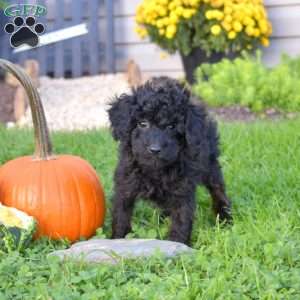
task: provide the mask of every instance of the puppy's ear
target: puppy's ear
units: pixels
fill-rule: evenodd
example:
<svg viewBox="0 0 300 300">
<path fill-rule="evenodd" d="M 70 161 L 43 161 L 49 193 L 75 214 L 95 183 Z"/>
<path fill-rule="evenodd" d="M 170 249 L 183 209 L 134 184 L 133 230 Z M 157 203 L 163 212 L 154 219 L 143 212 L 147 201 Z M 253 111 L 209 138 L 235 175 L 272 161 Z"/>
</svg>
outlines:
<svg viewBox="0 0 300 300">
<path fill-rule="evenodd" d="M 132 120 L 133 112 L 135 104 L 135 99 L 133 95 L 123 94 L 121 96 L 117 97 L 113 103 L 111 103 L 111 107 L 108 111 L 112 129 L 113 137 L 117 140 L 126 140 L 130 133 L 132 129 Z"/>
<path fill-rule="evenodd" d="M 185 126 L 185 138 L 187 151 L 190 157 L 196 158 L 203 151 L 207 140 L 206 138 L 207 132 L 207 115 L 205 109 L 201 106 L 190 104 L 188 108 L 186 117 Z"/>
</svg>

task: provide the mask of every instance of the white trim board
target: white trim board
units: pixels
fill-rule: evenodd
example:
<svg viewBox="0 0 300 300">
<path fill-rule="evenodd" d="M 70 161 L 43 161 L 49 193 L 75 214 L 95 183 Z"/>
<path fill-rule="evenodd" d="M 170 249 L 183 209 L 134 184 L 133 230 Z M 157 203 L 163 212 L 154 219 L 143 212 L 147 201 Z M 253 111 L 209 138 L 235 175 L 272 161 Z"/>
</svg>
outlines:
<svg viewBox="0 0 300 300">
<path fill-rule="evenodd" d="M 34 47 L 35 48 L 41 47 L 50 44 L 58 42 L 64 40 L 76 37 L 87 34 L 88 32 L 87 24 L 83 23 L 78 25 L 73 26 L 63 29 L 51 32 L 40 36 L 39 38 L 39 42 L 38 46 Z M 14 50 L 13 53 L 17 53 L 33 49 L 33 48 L 27 45 L 23 45 Z"/>
</svg>

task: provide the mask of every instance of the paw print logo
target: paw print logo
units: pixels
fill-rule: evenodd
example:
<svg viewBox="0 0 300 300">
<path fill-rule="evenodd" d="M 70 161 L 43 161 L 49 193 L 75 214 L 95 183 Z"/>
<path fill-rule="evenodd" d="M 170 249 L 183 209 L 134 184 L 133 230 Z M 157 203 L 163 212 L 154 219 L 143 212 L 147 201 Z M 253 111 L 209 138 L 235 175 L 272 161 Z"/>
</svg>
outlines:
<svg viewBox="0 0 300 300">
<path fill-rule="evenodd" d="M 10 38 L 10 42 L 12 47 L 16 48 L 24 44 L 33 47 L 37 46 L 39 42 L 39 34 L 42 34 L 44 32 L 45 28 L 43 24 L 39 23 L 36 24 L 35 18 L 31 16 L 27 17 L 25 20 L 19 16 L 13 20 L 13 23 L 7 23 L 4 29 L 8 34 L 12 34 Z"/>
</svg>

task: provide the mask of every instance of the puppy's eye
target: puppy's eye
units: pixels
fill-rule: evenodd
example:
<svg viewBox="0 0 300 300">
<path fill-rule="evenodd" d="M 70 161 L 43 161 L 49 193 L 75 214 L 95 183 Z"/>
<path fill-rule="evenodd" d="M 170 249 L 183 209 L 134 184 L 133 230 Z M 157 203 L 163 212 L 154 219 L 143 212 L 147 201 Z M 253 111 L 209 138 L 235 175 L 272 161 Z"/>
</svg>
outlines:
<svg viewBox="0 0 300 300">
<path fill-rule="evenodd" d="M 149 122 L 147 121 L 142 121 L 138 122 L 138 127 L 143 128 L 149 128 L 150 126 Z"/>
<path fill-rule="evenodd" d="M 168 129 L 174 129 L 175 127 L 175 125 L 174 124 L 170 124 L 165 127 Z"/>
</svg>

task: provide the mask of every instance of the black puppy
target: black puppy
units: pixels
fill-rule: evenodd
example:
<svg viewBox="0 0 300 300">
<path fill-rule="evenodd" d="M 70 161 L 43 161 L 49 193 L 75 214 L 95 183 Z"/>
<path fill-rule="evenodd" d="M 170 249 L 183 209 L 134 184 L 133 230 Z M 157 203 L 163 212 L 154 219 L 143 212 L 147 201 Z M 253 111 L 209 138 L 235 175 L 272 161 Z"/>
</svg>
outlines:
<svg viewBox="0 0 300 300">
<path fill-rule="evenodd" d="M 202 184 L 206 186 L 212 197 L 214 210 L 221 220 L 231 220 L 230 209 L 231 205 L 226 193 L 222 173 L 218 161 L 219 152 L 218 147 L 218 137 L 215 123 L 208 116 L 204 107 L 190 103 L 190 93 L 178 81 L 165 77 L 159 77 L 152 80 L 132 91 L 132 95 L 123 94 L 114 102 L 109 110 L 109 114 L 114 138 L 120 141 L 119 150 L 119 162 L 115 175 L 115 193 L 113 207 L 112 238 L 123 238 L 131 229 L 131 218 L 135 201 L 139 197 L 150 199 L 162 208 L 164 214 L 170 216 L 172 223 L 169 235 L 170 240 L 188 243 L 190 239 L 195 208 L 195 192 L 197 184 Z"/>
</svg>

